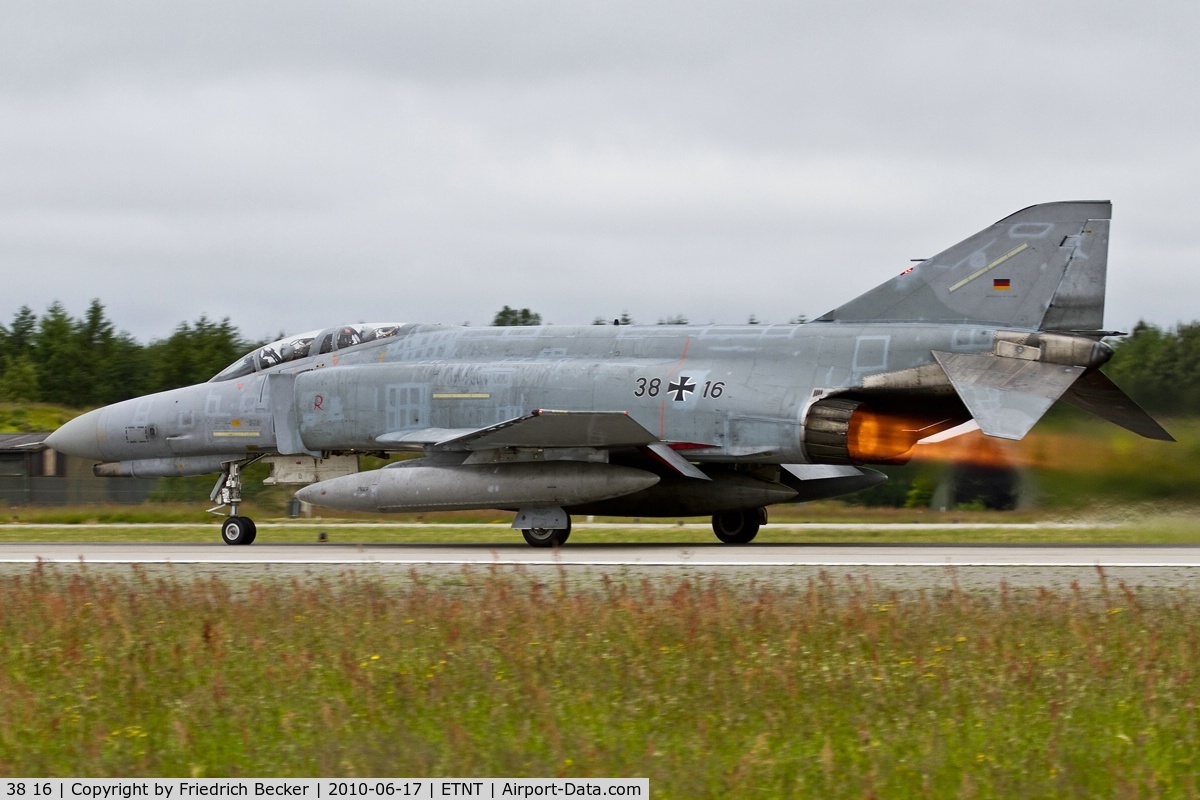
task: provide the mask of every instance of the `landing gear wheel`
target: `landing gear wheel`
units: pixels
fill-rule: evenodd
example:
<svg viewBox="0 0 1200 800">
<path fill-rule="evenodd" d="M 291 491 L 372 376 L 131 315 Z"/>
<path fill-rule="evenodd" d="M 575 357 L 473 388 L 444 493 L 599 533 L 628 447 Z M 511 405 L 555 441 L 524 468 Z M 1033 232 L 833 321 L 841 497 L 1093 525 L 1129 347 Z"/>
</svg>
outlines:
<svg viewBox="0 0 1200 800">
<path fill-rule="evenodd" d="M 571 531 L 569 521 L 567 528 L 538 528 L 522 529 L 522 533 L 525 540 L 530 546 L 541 548 L 559 547 L 567 541 Z"/>
<path fill-rule="evenodd" d="M 238 516 L 229 516 L 222 525 L 222 540 L 229 545 L 248 545 L 256 539 L 256 525 L 250 518 Z"/>
<path fill-rule="evenodd" d="M 729 512 L 713 515 L 712 520 L 712 526 L 715 534 L 720 541 L 727 544 L 745 544 L 751 542 L 757 535 L 761 526 L 766 520 L 766 510 L 761 508 L 744 511 Z"/>
</svg>

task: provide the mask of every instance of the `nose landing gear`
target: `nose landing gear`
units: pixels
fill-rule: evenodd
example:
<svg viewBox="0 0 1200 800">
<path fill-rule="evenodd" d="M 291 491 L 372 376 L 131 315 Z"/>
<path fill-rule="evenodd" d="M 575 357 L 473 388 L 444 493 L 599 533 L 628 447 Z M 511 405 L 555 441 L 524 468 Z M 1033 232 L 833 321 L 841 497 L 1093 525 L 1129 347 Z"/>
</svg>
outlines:
<svg viewBox="0 0 1200 800">
<path fill-rule="evenodd" d="M 247 545 L 253 543 L 256 537 L 256 526 L 251 518 L 235 515 L 227 518 L 221 527 L 222 538 L 225 543 L 231 545 Z"/>
<path fill-rule="evenodd" d="M 260 455 L 244 461 L 232 461 L 223 463 L 223 470 L 209 498 L 219 504 L 207 511 L 219 515 L 227 505 L 232 513 L 224 521 L 221 528 L 222 540 L 229 545 L 247 545 L 253 543 L 256 537 L 256 525 L 251 518 L 238 515 L 238 508 L 242 501 L 242 469 L 260 459 Z"/>
</svg>

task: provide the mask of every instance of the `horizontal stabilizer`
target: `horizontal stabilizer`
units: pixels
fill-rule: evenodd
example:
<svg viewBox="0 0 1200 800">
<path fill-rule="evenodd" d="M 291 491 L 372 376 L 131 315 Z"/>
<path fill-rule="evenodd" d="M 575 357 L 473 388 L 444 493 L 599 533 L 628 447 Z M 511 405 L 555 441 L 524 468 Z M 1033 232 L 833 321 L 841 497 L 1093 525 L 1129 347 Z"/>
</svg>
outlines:
<svg viewBox="0 0 1200 800">
<path fill-rule="evenodd" d="M 1176 441 L 1167 431 L 1103 373 L 1094 370 L 1084 374 L 1064 395 L 1062 399 L 1081 409 L 1089 412 L 1147 438 L 1164 441 Z"/>
<path fill-rule="evenodd" d="M 965 354 L 934 351 L 933 355 L 942 367 L 957 393 L 985 434 L 994 437 L 1018 440 L 1024 437 L 1055 401 L 1061 397 L 1084 371 L 1084 367 L 1063 365 L 983 354 Z"/>
<path fill-rule="evenodd" d="M 454 451 L 475 451 L 514 447 L 557 448 L 583 447 L 604 448 L 645 446 L 661 440 L 623 412 L 585 412 L 540 410 L 528 415 L 474 430 L 448 429 L 432 429 L 385 434 L 376 439 L 382 444 L 421 445 L 431 449 Z"/>
</svg>

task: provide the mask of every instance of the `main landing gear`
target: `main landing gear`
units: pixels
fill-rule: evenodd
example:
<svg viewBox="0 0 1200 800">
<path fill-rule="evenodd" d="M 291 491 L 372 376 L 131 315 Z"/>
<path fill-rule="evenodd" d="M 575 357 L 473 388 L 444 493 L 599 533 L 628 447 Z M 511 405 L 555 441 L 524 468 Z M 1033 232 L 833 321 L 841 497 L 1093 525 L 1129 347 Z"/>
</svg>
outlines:
<svg viewBox="0 0 1200 800">
<path fill-rule="evenodd" d="M 520 530 L 527 544 L 533 547 L 542 548 L 558 547 L 566 542 L 571 532 L 571 522 L 570 517 L 563 508 L 555 506 L 527 507 L 519 509 L 511 527 Z"/>
<path fill-rule="evenodd" d="M 538 527 L 522 529 L 522 534 L 528 545 L 540 548 L 547 548 L 560 546 L 566 542 L 571 532 L 571 525 L 568 517 L 566 528 L 550 528 Z"/>
<path fill-rule="evenodd" d="M 233 461 L 224 463 L 222 473 L 209 498 L 219 504 L 213 508 L 209 509 L 209 513 L 219 514 L 228 505 L 232 513 L 224 521 L 221 528 L 222 540 L 229 545 L 248 545 L 254 542 L 256 535 L 256 525 L 251 518 L 238 515 L 238 508 L 242 500 L 242 485 L 241 470 L 258 460 L 262 456 L 256 456 L 245 461 Z"/>
<path fill-rule="evenodd" d="M 767 523 L 767 512 L 765 507 L 743 511 L 729 512 L 713 515 L 712 520 L 712 526 L 715 534 L 720 541 L 727 544 L 745 544 L 751 542 L 757 535 L 761 526 Z"/>
<path fill-rule="evenodd" d="M 527 544 L 539 548 L 549 548 L 562 546 L 571 534 L 571 519 L 559 509 L 555 509 L 556 515 L 526 516 L 523 511 L 514 522 L 514 527 L 519 527 Z M 762 525 L 767 523 L 767 510 L 761 507 L 747 510 L 720 513 L 712 516 L 712 527 L 718 539 L 725 544 L 747 544 L 757 536 Z M 531 521 L 541 522 L 541 526 L 533 525 Z"/>
</svg>

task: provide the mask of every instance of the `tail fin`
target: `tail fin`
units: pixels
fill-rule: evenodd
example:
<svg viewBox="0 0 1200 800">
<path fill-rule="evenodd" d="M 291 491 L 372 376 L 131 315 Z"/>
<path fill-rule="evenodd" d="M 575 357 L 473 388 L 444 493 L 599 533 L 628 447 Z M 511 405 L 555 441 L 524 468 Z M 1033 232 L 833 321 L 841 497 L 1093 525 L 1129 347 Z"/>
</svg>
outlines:
<svg viewBox="0 0 1200 800">
<path fill-rule="evenodd" d="M 1148 438 L 1171 441 L 1173 437 L 1098 370 L 1113 352 L 1099 341 L 1102 335 L 1111 203 L 1107 201 L 1042 203 L 1017 212 L 887 282 L 819 318 L 818 322 L 918 322 L 997 325 L 993 352 L 932 352 L 951 386 L 986 435 L 1020 440 L 1059 397 Z"/>
<path fill-rule="evenodd" d="M 1078 332 L 1099 331 L 1103 325 L 1108 239 L 1112 204 L 1107 200 L 1039 204 L 1015 213 L 819 318 L 818 322 L 916 322 L 986 324 L 1025 329 Z"/>
</svg>

